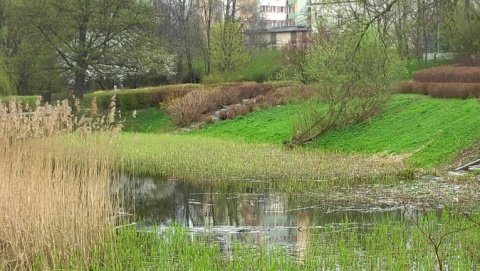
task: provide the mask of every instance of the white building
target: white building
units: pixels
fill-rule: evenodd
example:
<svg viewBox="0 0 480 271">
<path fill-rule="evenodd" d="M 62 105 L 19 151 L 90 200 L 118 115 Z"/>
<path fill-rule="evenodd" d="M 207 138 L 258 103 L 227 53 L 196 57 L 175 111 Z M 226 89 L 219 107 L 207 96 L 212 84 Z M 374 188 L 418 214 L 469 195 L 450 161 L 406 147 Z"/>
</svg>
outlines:
<svg viewBox="0 0 480 271">
<path fill-rule="evenodd" d="M 259 0 L 259 6 L 262 16 L 266 23 L 266 28 L 282 27 L 287 26 L 298 26 L 296 25 L 309 26 L 310 24 L 310 18 L 311 18 L 309 0 Z"/>
<path fill-rule="evenodd" d="M 287 6 L 287 0 L 260 0 L 259 3 L 260 11 L 264 20 L 266 24 L 266 28 L 279 27 L 285 26 L 287 22 L 288 7 Z"/>
</svg>

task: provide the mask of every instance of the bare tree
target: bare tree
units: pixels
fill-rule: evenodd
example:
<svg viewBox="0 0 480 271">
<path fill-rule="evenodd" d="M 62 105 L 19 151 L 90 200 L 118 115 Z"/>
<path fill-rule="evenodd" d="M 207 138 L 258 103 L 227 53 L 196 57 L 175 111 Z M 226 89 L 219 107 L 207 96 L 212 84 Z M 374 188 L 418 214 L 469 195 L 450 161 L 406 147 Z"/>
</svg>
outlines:
<svg viewBox="0 0 480 271">
<path fill-rule="evenodd" d="M 196 25 L 198 25 L 195 6 L 196 6 L 195 0 L 153 0 L 154 6 L 158 15 L 158 32 L 169 48 L 169 50 L 175 54 L 177 58 L 177 75 L 176 82 L 182 82 L 186 73 L 188 82 L 196 82 L 195 71 L 193 64 L 193 55 L 198 49 L 197 39 L 194 38 L 197 30 Z"/>
</svg>

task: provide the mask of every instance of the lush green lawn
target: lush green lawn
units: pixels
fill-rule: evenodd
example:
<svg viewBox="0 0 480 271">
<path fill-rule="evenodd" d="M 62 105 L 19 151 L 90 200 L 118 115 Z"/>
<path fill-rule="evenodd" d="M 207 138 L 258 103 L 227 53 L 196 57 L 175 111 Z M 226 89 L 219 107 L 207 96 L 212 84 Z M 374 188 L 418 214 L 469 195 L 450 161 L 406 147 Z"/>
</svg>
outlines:
<svg viewBox="0 0 480 271">
<path fill-rule="evenodd" d="M 389 105 L 387 111 L 371 122 L 359 124 L 342 130 L 329 133 L 313 142 L 312 147 L 349 152 L 406 154 L 413 154 L 408 160 L 418 166 L 435 166 L 449 161 L 462 149 L 473 145 L 480 137 L 480 104 L 475 100 L 435 99 L 417 95 L 396 95 Z"/>
<path fill-rule="evenodd" d="M 202 135 L 241 141 L 250 142 L 275 143 L 281 143 L 290 139 L 292 131 L 293 120 L 292 116 L 299 113 L 300 104 L 295 105 L 279 106 L 259 111 L 230 120 L 219 122 L 212 124 L 206 125 L 203 129 L 191 132 L 191 134 Z"/>
<path fill-rule="evenodd" d="M 480 137 L 480 104 L 475 100 L 435 99 L 419 95 L 395 95 L 383 114 L 369 122 L 358 124 L 348 128 L 328 133 L 309 144 L 307 148 L 316 148 L 352 153 L 412 155 L 407 161 L 411 162 L 416 166 L 427 167 L 439 165 L 449 161 L 461 150 L 474 144 Z M 263 142 L 280 143 L 289 139 L 291 134 L 291 127 L 294 120 L 294 115 L 299 113 L 299 104 L 267 109 L 232 120 L 209 125 L 203 129 L 192 133 L 208 136 L 251 142 Z"/>
<path fill-rule="evenodd" d="M 132 112 L 128 112 L 126 118 L 124 125 L 123 131 L 131 132 L 148 133 L 159 133 L 166 132 L 170 131 L 174 129 L 170 118 L 164 111 L 154 108 L 151 108 L 143 110 L 138 110 L 134 119 L 132 116 Z"/>
</svg>

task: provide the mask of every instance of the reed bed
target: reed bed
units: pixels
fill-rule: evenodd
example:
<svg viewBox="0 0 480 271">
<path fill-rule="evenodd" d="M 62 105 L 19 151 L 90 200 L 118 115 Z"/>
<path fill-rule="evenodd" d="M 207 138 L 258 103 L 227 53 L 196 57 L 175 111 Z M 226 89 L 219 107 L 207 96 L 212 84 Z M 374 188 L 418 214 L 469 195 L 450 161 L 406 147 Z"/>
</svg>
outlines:
<svg viewBox="0 0 480 271">
<path fill-rule="evenodd" d="M 13 100 L 7 105 L 0 103 L 0 205 L 0 270 L 26 270 L 85 269 L 91 262 L 93 248 L 102 244 L 111 231 L 118 202 L 112 200 L 109 190 L 109 184 L 112 177 L 112 137 L 110 132 L 119 130 L 112 122 L 113 117 L 75 116 L 66 101 L 58 104 L 54 107 L 37 105 L 34 111 L 24 108 Z M 111 114 L 115 110 L 113 105 Z"/>
<path fill-rule="evenodd" d="M 282 146 L 269 144 L 252 144 L 195 136 L 134 134 L 122 133 L 121 137 L 122 151 L 122 162 L 125 170 L 140 174 L 160 175 L 169 178 L 174 178 L 197 181 L 234 180 L 238 181 L 247 180 L 269 181 L 274 180 L 297 181 L 313 181 L 330 184 L 359 180 L 395 177 L 406 170 L 401 157 L 391 156 L 368 156 L 318 151 L 320 150 L 290 149 Z"/>
</svg>

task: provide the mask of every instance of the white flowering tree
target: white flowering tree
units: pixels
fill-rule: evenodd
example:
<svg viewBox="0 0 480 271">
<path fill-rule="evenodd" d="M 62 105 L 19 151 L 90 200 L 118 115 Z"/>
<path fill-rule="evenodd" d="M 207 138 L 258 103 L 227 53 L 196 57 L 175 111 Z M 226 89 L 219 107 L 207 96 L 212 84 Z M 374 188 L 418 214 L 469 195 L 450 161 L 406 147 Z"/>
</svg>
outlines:
<svg viewBox="0 0 480 271">
<path fill-rule="evenodd" d="M 99 0 L 17 0 L 17 15 L 26 28 L 41 37 L 38 41 L 54 49 L 65 73 L 72 76 L 73 87 L 75 96 L 79 98 L 83 97 L 87 80 L 90 73 L 99 74 L 109 69 L 115 70 L 116 65 L 123 70 L 129 62 L 121 59 L 134 59 L 138 44 L 150 36 L 155 19 L 152 6 L 147 1 L 127 0 L 111 0 L 107 1 Z"/>
</svg>

